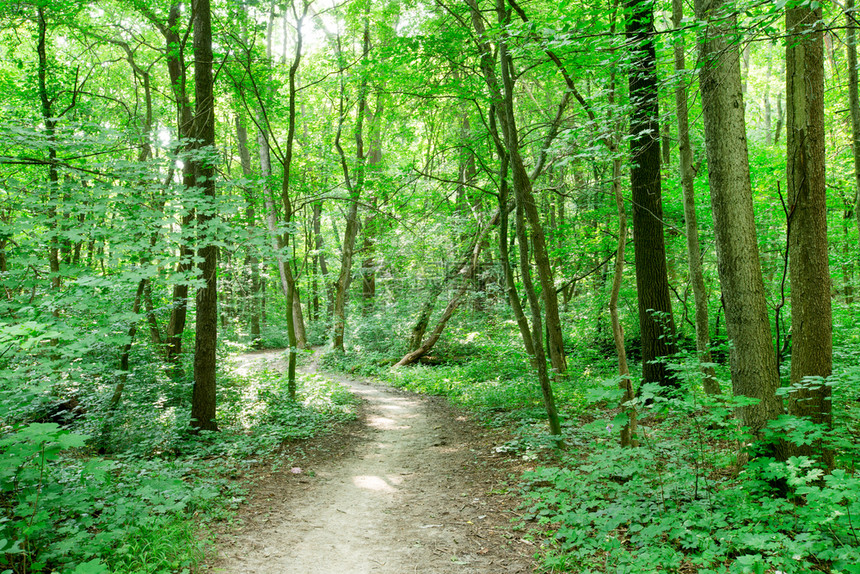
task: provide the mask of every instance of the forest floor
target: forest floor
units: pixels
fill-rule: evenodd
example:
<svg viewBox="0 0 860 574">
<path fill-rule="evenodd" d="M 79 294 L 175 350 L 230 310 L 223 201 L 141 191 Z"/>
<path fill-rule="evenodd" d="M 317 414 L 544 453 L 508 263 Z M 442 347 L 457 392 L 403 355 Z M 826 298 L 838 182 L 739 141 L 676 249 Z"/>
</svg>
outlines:
<svg viewBox="0 0 860 574">
<path fill-rule="evenodd" d="M 444 398 L 416 395 L 364 380 L 325 373 L 327 377 L 347 385 L 360 400 L 359 419 L 285 453 L 288 464 L 273 472 L 271 465 L 256 471 L 248 503 L 239 512 L 239 526 L 226 527 L 218 534 L 215 550 L 205 566 L 207 572 L 229 574 L 412 574 L 532 573 L 536 547 L 514 528 L 516 502 L 510 494 L 510 475 L 522 470 L 522 462 L 493 450 L 508 438 L 500 431 L 483 428 L 471 421 L 468 414 L 450 407 Z M 239 369 L 286 367 L 281 350 L 246 354 L 240 357 Z M 317 363 L 315 359 L 303 372 L 316 372 Z"/>
</svg>

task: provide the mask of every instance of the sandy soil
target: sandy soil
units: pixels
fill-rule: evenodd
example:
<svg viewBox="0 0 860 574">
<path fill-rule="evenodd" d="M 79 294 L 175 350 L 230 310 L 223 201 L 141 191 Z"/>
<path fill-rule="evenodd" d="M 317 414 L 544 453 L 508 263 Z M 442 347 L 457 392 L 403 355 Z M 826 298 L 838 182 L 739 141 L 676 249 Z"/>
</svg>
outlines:
<svg viewBox="0 0 860 574">
<path fill-rule="evenodd" d="M 350 387 L 363 401 L 363 415 L 357 423 L 340 428 L 315 442 L 293 466 L 258 476 L 251 501 L 241 513 L 242 527 L 219 535 L 217 556 L 208 561 L 208 571 L 221 573 L 298 574 L 424 574 L 521 573 L 532 572 L 534 547 L 511 528 L 515 502 L 505 493 L 508 475 L 518 463 L 492 451 L 505 438 L 473 424 L 465 414 L 452 409 L 440 398 L 419 396 L 363 381 L 332 376 Z M 250 369 L 256 363 L 279 361 L 279 353 L 257 353 L 243 357 Z"/>
</svg>

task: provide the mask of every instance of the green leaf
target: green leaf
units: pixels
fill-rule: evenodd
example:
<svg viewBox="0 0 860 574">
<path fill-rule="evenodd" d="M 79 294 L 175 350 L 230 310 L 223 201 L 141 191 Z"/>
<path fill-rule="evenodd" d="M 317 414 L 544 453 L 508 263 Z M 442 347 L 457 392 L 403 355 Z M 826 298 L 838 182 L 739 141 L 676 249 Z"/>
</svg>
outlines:
<svg viewBox="0 0 860 574">
<path fill-rule="evenodd" d="M 95 559 L 88 562 L 78 564 L 72 574 L 108 574 L 109 572 L 108 568 L 102 563 L 100 559 Z"/>
</svg>

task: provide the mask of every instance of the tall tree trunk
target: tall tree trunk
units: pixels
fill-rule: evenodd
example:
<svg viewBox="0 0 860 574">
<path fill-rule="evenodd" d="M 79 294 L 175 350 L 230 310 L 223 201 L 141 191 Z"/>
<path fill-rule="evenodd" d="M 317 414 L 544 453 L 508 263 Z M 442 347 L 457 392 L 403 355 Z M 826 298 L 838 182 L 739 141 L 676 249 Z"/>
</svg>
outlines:
<svg viewBox="0 0 860 574">
<path fill-rule="evenodd" d="M 376 294 L 376 263 L 374 257 L 375 244 L 378 239 L 378 232 L 379 221 L 375 211 L 371 211 L 365 218 L 363 226 L 363 246 L 364 258 L 362 262 L 362 292 L 365 313 L 372 310 Z M 378 172 L 382 165 L 382 131 L 383 97 L 381 91 L 376 97 L 376 108 L 372 114 L 368 111 L 370 122 L 369 130 L 370 142 L 367 157 L 368 170 L 372 172 Z M 371 210 L 376 210 L 378 190 L 374 184 L 372 194 L 369 200 Z"/>
<path fill-rule="evenodd" d="M 198 251 L 199 269 L 205 285 L 197 291 L 194 369 L 194 382 L 191 411 L 192 425 L 197 430 L 217 430 L 216 418 L 216 376 L 217 312 L 217 246 L 209 226 L 215 215 L 215 119 L 211 17 L 209 0 L 194 0 L 194 34 L 193 39 L 195 59 L 194 71 L 196 110 L 194 124 L 195 146 L 198 152 L 193 161 L 196 182 L 202 189 L 206 204 L 196 211 L 198 232 L 202 234 Z"/>
<path fill-rule="evenodd" d="M 514 104 L 514 70 L 505 38 L 499 43 L 499 55 L 502 83 L 502 107 L 496 109 L 501 125 L 506 147 L 511 163 L 515 195 L 517 240 L 520 254 L 520 271 L 530 308 L 532 341 L 544 405 L 546 410 L 551 433 L 561 445 L 561 429 L 547 366 L 543 340 L 543 314 L 537 293 L 531 281 L 531 267 L 529 254 L 530 242 L 533 249 L 541 287 L 546 319 L 547 345 L 550 351 L 550 362 L 557 376 L 564 375 L 566 368 L 556 292 L 542 225 L 537 209 L 530 178 L 526 172 L 519 149 L 519 138 L 515 121 Z M 504 0 L 496 0 L 496 11 L 499 24 L 508 24 L 508 15 Z"/>
<path fill-rule="evenodd" d="M 296 356 L 297 344 L 293 319 L 292 306 L 292 297 L 293 291 L 291 287 L 292 279 L 289 266 L 285 264 L 282 253 L 284 247 L 278 235 L 276 210 L 269 183 L 271 172 L 271 157 L 267 134 L 262 127 L 264 123 L 260 122 L 261 129 L 258 133 L 258 138 L 261 172 L 265 182 L 264 187 L 264 203 L 267 214 L 266 219 L 269 236 L 276 261 L 281 289 L 287 303 L 286 308 L 287 332 L 289 345 L 288 360 L 288 394 L 291 400 L 295 400 L 296 385 L 295 378 Z M 265 322 L 265 299 L 263 299 L 261 307 L 261 317 Z M 265 297 L 265 282 L 262 289 Z"/>
<path fill-rule="evenodd" d="M 287 302 L 286 311 L 288 341 L 290 346 L 288 354 L 288 394 L 291 401 L 296 399 L 296 356 L 298 347 L 294 323 L 294 316 L 292 312 L 294 292 L 293 286 L 294 281 L 291 275 L 291 269 L 285 262 L 282 254 L 284 246 L 277 232 L 277 219 L 273 200 L 267 197 L 265 206 L 268 212 L 267 219 L 270 236 L 278 270 L 281 288 Z"/>
<path fill-rule="evenodd" d="M 52 106 L 54 99 L 48 92 L 47 77 L 49 64 L 47 54 L 47 19 L 44 5 L 38 4 L 38 40 L 37 49 L 39 61 L 38 68 L 38 91 L 41 104 L 42 121 L 44 125 L 43 129 L 47 140 L 49 186 L 48 197 L 48 225 L 50 230 L 48 245 L 48 255 L 50 274 L 51 288 L 58 294 L 61 288 L 60 261 L 59 249 L 60 237 L 60 229 L 59 214 L 56 206 L 58 202 L 60 185 L 57 166 L 56 131 L 57 120 Z M 59 317 L 59 309 L 56 305 L 52 313 L 55 317 Z"/>
<path fill-rule="evenodd" d="M 508 199 L 509 194 L 508 177 L 508 170 L 509 164 L 507 155 L 500 145 L 496 147 L 500 158 L 500 177 L 499 208 L 500 218 L 499 239 L 500 259 L 504 274 L 507 299 L 512 311 L 523 341 L 526 352 L 533 367 L 537 368 L 535 351 L 529 324 L 521 304 L 510 260 L 508 241 L 509 218 Z M 494 116 L 491 111 L 490 119 L 491 127 L 495 128 Z"/>
<path fill-rule="evenodd" d="M 322 201 L 313 203 L 313 227 L 315 251 L 314 255 L 315 267 L 318 263 L 320 273 L 326 296 L 326 313 L 329 317 L 332 313 L 334 300 L 333 285 L 329 279 L 328 268 L 324 251 L 324 241 L 321 229 L 322 209 Z M 314 291 L 315 301 L 318 296 L 316 287 Z M 315 303 L 315 312 L 316 314 L 317 308 Z"/>
<path fill-rule="evenodd" d="M 858 87 L 858 70 L 857 47 L 857 23 L 858 13 L 855 9 L 855 0 L 846 0 L 846 21 L 847 26 L 846 37 L 846 46 L 848 65 L 849 106 L 852 130 L 852 142 L 855 176 L 855 196 L 853 213 L 860 232 L 860 87 Z"/>
<path fill-rule="evenodd" d="M 770 98 L 771 86 L 770 84 L 772 76 L 772 58 L 770 45 L 765 49 L 768 51 L 764 93 L 763 95 L 764 103 L 764 128 L 766 141 L 766 145 L 769 146 L 773 143 L 772 118 L 772 107 Z"/>
<path fill-rule="evenodd" d="M 828 253 L 825 175 L 824 84 L 824 59 L 821 22 L 822 8 L 803 7 L 786 8 L 786 29 L 788 36 L 786 54 L 787 167 L 789 234 L 789 263 L 791 284 L 792 330 L 791 390 L 788 396 L 789 412 L 829 427 L 832 423 L 830 387 L 824 381 L 832 372 L 832 345 L 831 284 Z M 810 455 L 820 449 L 820 445 L 794 446 L 794 454 Z M 823 457 L 826 465 L 833 466 L 832 452 L 825 451 Z M 805 377 L 820 377 L 815 382 L 805 381 Z"/>
<path fill-rule="evenodd" d="M 566 368 L 556 292 L 541 222 L 536 206 L 530 178 L 525 169 L 519 149 L 519 142 L 513 106 L 514 98 L 514 76 L 510 54 L 507 49 L 506 37 L 502 35 L 496 51 L 490 45 L 483 16 L 476 0 L 467 0 L 480 54 L 480 68 L 492 100 L 492 110 L 501 128 L 502 138 L 494 131 L 495 146 L 505 148 L 498 154 L 510 162 L 517 214 L 517 238 L 520 245 L 520 270 L 529 302 L 531 314 L 530 338 L 533 346 L 535 362 L 551 433 L 561 445 L 561 432 L 546 360 L 546 354 L 543 342 L 543 318 L 538 297 L 530 278 L 531 267 L 528 255 L 529 248 L 528 235 L 530 231 L 545 306 L 547 337 L 551 363 L 557 377 L 563 375 Z M 498 22 L 503 26 L 509 24 L 509 15 L 504 0 L 497 0 L 495 5 Z M 501 68 L 501 81 L 496 72 L 496 56 Z M 527 217 L 530 229 L 525 229 Z"/>
<path fill-rule="evenodd" d="M 609 306 L 613 339 L 619 363 L 619 387 L 623 393 L 623 403 L 631 404 L 636 398 L 631 379 L 626 353 L 624 336 L 618 309 L 618 302 L 623 276 L 627 238 L 627 217 L 621 191 L 621 158 L 616 156 L 613 160 L 613 188 L 619 220 L 618 243 L 617 247 Z M 637 425 L 635 408 L 627 407 L 628 421 L 620 431 L 620 443 L 622 447 L 638 446 L 635 436 Z"/>
<path fill-rule="evenodd" d="M 657 62 L 656 57 L 653 0 L 625 0 L 625 6 L 629 12 L 627 27 L 627 38 L 633 62 L 629 75 L 629 92 L 633 109 L 630 122 L 631 186 L 633 206 L 633 232 L 642 354 L 643 382 L 677 386 L 677 380 L 668 370 L 662 358 L 675 353 L 675 333 L 668 281 L 663 230 L 663 215 L 661 194 Z"/>
<path fill-rule="evenodd" d="M 250 286 L 251 295 L 249 319 L 251 341 L 255 345 L 261 338 L 260 324 L 260 290 L 259 259 L 255 245 L 250 245 L 248 253 L 247 262 L 251 277 Z M 250 153 L 248 147 L 248 139 L 247 130 L 237 114 L 235 121 L 237 144 L 243 175 L 246 179 L 253 177 Z M 247 204 L 245 214 L 248 230 L 252 237 L 256 237 L 256 199 L 253 185 L 249 185 L 245 190 Z"/>
<path fill-rule="evenodd" d="M 166 63 L 177 112 L 177 129 L 179 140 L 177 151 L 188 150 L 191 142 L 191 132 L 194 115 L 187 88 L 187 77 L 184 53 L 185 41 L 180 27 L 181 3 L 176 1 L 171 7 L 166 24 L 162 23 L 151 13 L 143 11 L 144 15 L 159 29 L 165 40 Z M 182 338 L 187 318 L 188 284 L 184 278 L 173 286 L 171 312 L 165 337 L 167 360 L 174 365 L 173 372 L 175 376 L 179 376 L 179 359 L 182 353 Z M 179 258 L 176 268 L 176 274 L 181 277 L 188 277 L 192 268 L 192 250 L 188 244 L 190 240 L 184 235 L 194 219 L 193 209 L 189 209 L 181 218 L 179 225 Z M 192 162 L 186 160 L 183 170 L 183 185 L 186 189 L 193 188 L 195 184 Z"/>
<path fill-rule="evenodd" d="M 346 299 L 348 295 L 348 291 L 352 278 L 352 265 L 354 254 L 354 247 L 358 226 L 357 216 L 358 208 L 358 197 L 353 194 L 346 220 L 341 258 L 341 268 L 335 286 L 333 334 L 332 344 L 334 349 L 340 352 L 345 352 L 344 345 L 344 340 L 346 316 Z"/>
<path fill-rule="evenodd" d="M 698 357 L 701 364 L 704 391 L 709 394 L 720 394 L 720 387 L 715 377 L 710 348 L 708 301 L 703 274 L 695 203 L 694 174 L 691 144 L 689 134 L 688 109 L 685 74 L 684 38 L 680 37 L 675 40 L 674 47 L 675 71 L 679 78 L 675 91 L 680 159 L 680 173 L 684 204 L 685 226 L 690 277 L 694 295 L 696 340 Z M 673 0 L 673 24 L 678 33 L 682 35 L 681 26 L 683 15 L 683 0 Z"/>
<path fill-rule="evenodd" d="M 344 338 L 346 318 L 346 301 L 352 277 L 352 268 L 358 224 L 358 204 L 364 185 L 366 159 L 363 138 L 363 126 L 366 113 L 368 82 L 367 76 L 363 75 L 359 86 L 358 108 L 354 133 L 356 145 L 355 182 L 352 179 L 345 153 L 340 142 L 345 116 L 345 86 L 343 54 L 338 37 L 338 56 L 341 61 L 341 84 L 339 124 L 335 140 L 335 146 L 339 155 L 344 179 L 344 184 L 349 194 L 349 209 L 347 214 L 342 251 L 340 272 L 336 282 L 333 315 L 333 330 L 332 343 L 334 351 L 344 352 Z M 370 48 L 369 14 L 364 14 L 363 51 L 362 60 L 367 60 Z"/>
<path fill-rule="evenodd" d="M 615 132 L 608 143 L 612 157 L 612 189 L 618 215 L 618 238 L 609 306 L 612 335 L 618 361 L 619 381 L 618 385 L 622 393 L 622 405 L 627 414 L 628 419 L 619 432 L 620 447 L 635 447 L 639 445 L 636 436 L 637 424 L 636 399 L 627 359 L 623 329 L 620 320 L 618 305 L 624 270 L 628 228 L 628 221 L 621 188 L 622 159 L 619 148 L 622 130 L 622 122 L 616 119 L 613 126 Z M 616 104 L 616 74 L 614 70 L 610 73 L 610 87 L 608 97 L 610 108 Z M 611 24 L 611 33 L 615 34 L 616 24 L 616 16 L 618 4 L 614 3 Z M 609 112 L 614 116 L 614 111 Z"/>
<path fill-rule="evenodd" d="M 290 193 L 292 161 L 296 134 L 296 116 L 298 85 L 298 71 L 303 54 L 303 39 L 302 26 L 309 9 L 309 2 L 302 2 L 303 9 L 300 14 L 296 9 L 295 1 L 292 5 L 293 14 L 296 19 L 296 42 L 294 58 L 289 68 L 288 79 L 289 88 L 288 131 L 284 149 L 281 197 L 285 212 L 285 222 L 289 224 L 292 219 L 293 211 Z M 307 347 L 305 330 L 296 278 L 288 267 L 286 275 L 290 291 L 288 295 L 288 307 L 291 311 L 292 321 L 288 322 L 294 336 L 291 341 L 290 362 L 294 364 L 296 349 Z M 284 59 L 286 59 L 286 32 L 284 38 L 285 44 Z M 295 399 L 295 393 L 293 384 L 291 395 Z M 286 15 L 284 24 L 286 28 Z"/>
<path fill-rule="evenodd" d="M 298 284 L 298 277 L 293 274 L 294 280 L 291 285 L 292 293 L 292 309 L 293 323 L 296 336 L 296 345 L 298 349 L 304 349 L 308 348 L 307 337 L 301 302 L 300 292 Z"/>
<path fill-rule="evenodd" d="M 754 220 L 740 72 L 739 46 L 729 43 L 736 29 L 736 14 L 723 11 L 724 1 L 695 0 L 696 19 L 708 23 L 699 41 L 700 59 L 702 63 L 699 73 L 713 215 L 720 281 L 725 309 L 728 335 L 731 342 L 730 363 L 734 395 L 759 399 L 758 403 L 738 408 L 741 421 L 753 434 L 759 434 L 768 422 L 783 413 L 783 407 L 776 393 L 779 383 L 775 354 L 772 344 Z"/>
<path fill-rule="evenodd" d="M 481 69 L 494 101 L 495 109 L 510 164 L 515 201 L 522 210 L 529 227 L 529 234 L 541 289 L 541 297 L 544 303 L 547 338 L 546 347 L 555 376 L 563 376 L 567 369 L 556 290 L 542 223 L 536 204 L 531 179 L 525 168 L 521 153 L 513 106 L 514 98 L 514 74 L 505 43 L 501 44 L 506 54 L 499 54 L 501 69 L 501 82 L 496 75 L 491 48 L 485 41 L 485 27 L 476 0 L 469 0 L 473 25 L 481 38 L 482 62 Z M 508 18 L 500 0 L 496 1 L 497 16 L 503 21 Z M 543 342 L 533 341 L 538 362 L 544 354 Z"/>
</svg>

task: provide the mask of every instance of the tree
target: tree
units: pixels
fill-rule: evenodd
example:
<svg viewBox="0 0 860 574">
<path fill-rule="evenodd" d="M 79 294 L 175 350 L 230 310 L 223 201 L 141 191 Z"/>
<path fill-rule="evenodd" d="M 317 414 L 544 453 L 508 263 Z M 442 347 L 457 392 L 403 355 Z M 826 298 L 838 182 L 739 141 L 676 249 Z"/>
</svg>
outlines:
<svg viewBox="0 0 860 574">
<path fill-rule="evenodd" d="M 164 50 L 171 90 L 174 97 L 176 113 L 175 122 L 178 142 L 177 151 L 190 149 L 194 114 L 188 91 L 187 64 L 185 60 L 185 48 L 188 35 L 181 32 L 182 3 L 173 2 L 165 23 L 157 15 L 142 4 L 135 3 L 135 8 L 162 34 L 165 44 Z M 192 270 L 192 249 L 184 237 L 179 246 L 179 259 L 176 265 L 176 274 L 182 278 L 173 285 L 171 312 L 165 336 L 166 357 L 177 368 L 182 351 L 182 337 L 187 319 L 187 303 L 189 286 L 186 277 Z M 194 186 L 193 163 L 185 160 L 183 167 L 183 186 L 186 190 Z M 194 217 L 193 209 L 189 207 L 182 216 L 179 230 L 184 231 L 190 226 Z M 178 374 L 178 369 L 174 367 L 174 374 Z"/>
<path fill-rule="evenodd" d="M 734 38 L 737 16 L 731 9 L 733 5 L 722 0 L 712 2 L 697 0 L 695 4 L 696 17 L 705 24 L 699 40 L 699 52 L 702 63 L 699 73 L 712 208 L 720 283 L 725 308 L 728 336 L 731 343 L 730 365 L 734 395 L 758 399 L 757 403 L 739 407 L 740 420 L 755 434 L 760 433 L 768 422 L 783 413 L 783 407 L 776 394 L 779 383 L 775 353 L 773 349 L 754 220 L 738 45 Z"/>
<path fill-rule="evenodd" d="M 677 383 L 661 359 L 675 352 L 675 329 L 672 315 L 663 231 L 663 215 L 660 168 L 659 103 L 653 8 L 653 0 L 626 0 L 625 4 L 628 14 L 626 33 L 632 62 L 629 74 L 629 91 L 632 109 L 630 120 L 631 191 L 633 206 L 633 232 L 638 300 L 638 308 L 642 347 L 643 382 L 653 382 L 674 387 Z"/>
<path fill-rule="evenodd" d="M 823 9 L 800 5 L 786 8 L 787 45 L 786 50 L 786 128 L 788 197 L 789 259 L 791 285 L 792 329 L 791 391 L 788 396 L 789 412 L 829 427 L 832 423 L 830 386 L 825 383 L 832 370 L 832 336 L 831 283 L 829 266 L 825 177 L 824 82 L 824 56 L 821 23 Z M 797 454 L 813 454 L 811 447 L 796 447 Z M 832 466 L 832 454 L 825 454 L 825 464 Z"/>
<path fill-rule="evenodd" d="M 469 0 L 468 5 L 472 25 L 477 35 L 475 40 L 479 53 L 483 78 L 490 92 L 492 113 L 500 128 L 492 133 L 499 153 L 510 165 L 516 217 L 516 233 L 520 254 L 520 270 L 531 313 L 530 338 L 551 433 L 560 441 L 561 430 L 547 367 L 543 335 L 544 315 L 548 334 L 546 344 L 549 351 L 551 365 L 559 376 L 566 371 L 556 292 L 544 234 L 532 187 L 532 177 L 527 173 L 520 150 L 519 137 L 514 110 L 514 84 L 516 76 L 504 32 L 499 43 L 497 73 L 494 53 L 490 46 L 485 23 L 476 0 Z M 541 311 L 541 301 L 531 280 L 530 250 L 534 255 L 541 288 L 541 297 L 545 310 Z M 498 24 L 503 27 L 510 23 L 504 0 L 496 0 L 496 15 Z M 500 203 L 500 212 L 506 212 L 506 203 Z"/>
<path fill-rule="evenodd" d="M 347 110 L 346 105 L 345 62 L 340 37 L 337 37 L 341 81 L 339 119 L 335 144 L 340 159 L 344 185 L 348 193 L 348 206 L 341 259 L 341 268 L 335 284 L 332 343 L 334 350 L 344 353 L 344 335 L 346 323 L 346 305 L 348 290 L 352 280 L 352 266 L 355 249 L 355 242 L 358 231 L 358 204 L 364 187 L 367 161 L 363 137 L 364 122 L 367 111 L 368 78 L 366 74 L 361 74 L 354 131 L 355 149 L 355 164 L 351 171 L 341 140 Z M 370 26 L 368 14 L 364 12 L 363 21 L 362 62 L 366 62 L 370 51 Z"/>
<path fill-rule="evenodd" d="M 846 46 L 848 69 L 849 109 L 851 117 L 853 158 L 855 178 L 854 216 L 860 231 L 860 150 L 860 111 L 860 80 L 858 80 L 857 37 L 857 13 L 854 8 L 856 0 L 846 0 Z"/>
<path fill-rule="evenodd" d="M 194 181 L 202 190 L 206 203 L 197 210 L 197 226 L 201 236 L 198 250 L 199 270 L 205 285 L 198 289 L 196 301 L 195 354 L 194 359 L 194 382 L 191 411 L 192 425 L 196 430 L 217 430 L 216 415 L 216 351 L 218 322 L 217 297 L 217 248 L 213 222 L 215 211 L 215 171 L 214 166 L 217 156 L 214 152 L 215 138 L 215 109 L 211 17 L 209 0 L 196 0 L 194 6 L 194 34 L 193 39 L 195 59 L 194 77 L 195 85 L 195 114 L 194 125 L 195 153 L 193 157 Z"/>
<path fill-rule="evenodd" d="M 710 348 L 708 301 L 704 280 L 695 203 L 694 174 L 690 136 L 688 107 L 685 72 L 686 73 L 683 36 L 676 38 L 673 48 L 675 64 L 675 71 L 678 76 L 675 94 L 679 148 L 679 166 L 684 205 L 685 226 L 690 277 L 694 295 L 695 315 L 696 343 L 699 360 L 702 365 L 703 385 L 705 392 L 709 394 L 720 394 L 720 389 L 715 377 Z M 673 0 L 673 24 L 679 35 L 683 16 L 683 0 Z"/>
</svg>

